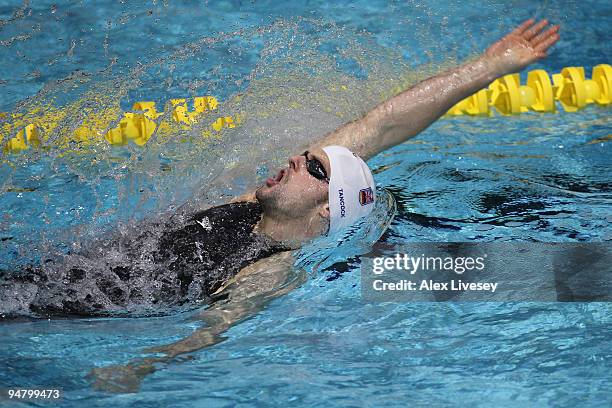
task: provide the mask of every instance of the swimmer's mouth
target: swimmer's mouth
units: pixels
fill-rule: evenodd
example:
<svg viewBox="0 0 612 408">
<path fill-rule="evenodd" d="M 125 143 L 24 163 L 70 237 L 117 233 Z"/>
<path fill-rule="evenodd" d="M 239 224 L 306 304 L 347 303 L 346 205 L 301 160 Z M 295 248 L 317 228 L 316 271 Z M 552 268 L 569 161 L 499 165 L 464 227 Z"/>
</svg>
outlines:
<svg viewBox="0 0 612 408">
<path fill-rule="evenodd" d="M 272 187 L 280 183 L 282 179 L 283 179 L 287 172 L 287 170 L 285 169 L 281 169 L 277 175 L 275 177 L 271 177 L 266 180 L 266 186 L 268 187 Z"/>
</svg>

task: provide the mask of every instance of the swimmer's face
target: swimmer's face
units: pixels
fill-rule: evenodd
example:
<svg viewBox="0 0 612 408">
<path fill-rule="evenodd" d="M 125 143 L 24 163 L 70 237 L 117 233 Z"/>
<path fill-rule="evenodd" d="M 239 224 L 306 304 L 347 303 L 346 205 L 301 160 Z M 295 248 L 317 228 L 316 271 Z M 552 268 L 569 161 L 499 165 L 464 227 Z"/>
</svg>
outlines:
<svg viewBox="0 0 612 408">
<path fill-rule="evenodd" d="M 269 178 L 264 186 L 260 187 L 256 192 L 256 197 L 267 210 L 273 211 L 278 215 L 294 218 L 303 217 L 309 213 L 318 212 L 323 217 L 329 217 L 328 196 L 329 185 L 327 180 L 319 179 L 325 174 L 329 177 L 331 173 L 329 160 L 325 152 L 321 149 L 311 149 L 304 155 L 291 156 L 288 161 L 288 166 L 280 170 L 275 177 Z M 307 159 L 311 161 L 310 172 L 307 166 Z M 314 176 L 311 172 L 317 174 L 319 178 Z"/>
</svg>

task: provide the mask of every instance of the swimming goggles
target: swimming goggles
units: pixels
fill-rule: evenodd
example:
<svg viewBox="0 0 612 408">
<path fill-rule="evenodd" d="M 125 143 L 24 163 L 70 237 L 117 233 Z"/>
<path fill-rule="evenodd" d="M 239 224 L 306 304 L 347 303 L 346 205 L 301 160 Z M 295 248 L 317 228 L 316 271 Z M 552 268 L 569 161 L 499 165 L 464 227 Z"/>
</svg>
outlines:
<svg viewBox="0 0 612 408">
<path fill-rule="evenodd" d="M 321 162 L 317 158 L 309 159 L 308 156 L 309 151 L 305 151 L 302 155 L 306 158 L 306 166 L 308 173 L 317 179 L 325 181 L 329 184 L 329 178 L 325 169 Z"/>
</svg>

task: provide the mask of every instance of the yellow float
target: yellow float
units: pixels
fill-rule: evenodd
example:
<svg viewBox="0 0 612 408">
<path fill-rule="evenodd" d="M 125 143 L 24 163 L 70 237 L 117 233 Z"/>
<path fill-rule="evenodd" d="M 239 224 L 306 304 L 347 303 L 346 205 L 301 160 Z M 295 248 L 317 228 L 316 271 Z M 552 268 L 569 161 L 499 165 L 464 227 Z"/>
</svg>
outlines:
<svg viewBox="0 0 612 408">
<path fill-rule="evenodd" d="M 593 103 L 603 106 L 610 105 L 612 97 L 612 66 L 605 64 L 600 64 L 593 68 L 591 79 L 585 78 L 585 71 L 583 67 L 566 67 L 560 73 L 552 75 L 552 81 L 547 73 L 543 70 L 533 70 L 528 73 L 526 85 L 521 85 L 519 74 L 506 75 L 492 82 L 487 89 L 482 90 L 458 103 L 447 112 L 447 116 L 469 115 L 474 116 L 492 116 L 493 108 L 502 115 L 514 115 L 529 111 L 544 112 L 555 112 L 557 100 L 566 112 L 575 112 Z"/>
<path fill-rule="evenodd" d="M 586 79 L 584 67 L 567 67 L 557 74 L 552 74 L 552 80 L 544 70 L 533 70 L 528 73 L 526 84 L 521 85 L 519 74 L 506 75 L 492 82 L 488 88 L 479 91 L 458 103 L 447 112 L 446 116 L 468 115 L 473 116 L 492 116 L 494 110 L 503 115 L 516 115 L 526 111 L 547 112 L 555 112 L 557 100 L 566 112 L 575 112 L 593 103 L 603 106 L 611 105 L 612 99 L 612 66 L 604 63 L 593 67 L 591 79 Z M 160 119 L 165 112 L 157 112 L 155 102 L 136 102 L 132 108 L 132 112 L 125 112 L 117 125 L 101 133 L 98 129 L 108 129 L 108 124 L 121 113 L 111 109 L 88 116 L 78 128 L 74 130 L 71 140 L 86 144 L 93 136 L 103 136 L 108 143 L 114 145 L 125 145 L 130 141 L 141 146 L 147 143 L 155 131 L 163 133 L 170 126 L 168 122 Z M 41 133 L 49 134 L 72 110 L 71 108 L 59 109 L 51 107 L 37 107 L 25 117 L 37 117 L 36 123 L 27 123 L 15 115 L 13 125 L 3 124 L 0 128 L 0 141 L 8 139 L 4 144 L 4 152 L 17 152 L 41 145 Z M 197 123 L 201 115 L 218 108 L 218 100 L 211 96 L 193 98 L 193 110 L 189 109 L 187 99 L 171 99 L 167 105 L 173 121 L 185 129 Z M 203 130 L 203 137 L 210 137 L 224 128 L 234 128 L 238 121 L 231 117 L 219 117 L 210 126 L 211 130 Z M 0 122 L 7 119 L 9 115 L 0 113 Z M 12 133 L 17 126 L 22 127 L 17 133 Z"/>
<path fill-rule="evenodd" d="M 104 138 L 110 145 L 126 145 L 130 141 L 141 146 L 147 143 L 156 130 L 159 131 L 169 127 L 169 123 L 160 119 L 165 112 L 158 112 L 154 102 L 136 102 L 132 107 L 132 112 L 124 112 L 118 124 L 102 134 Z M 66 112 L 48 106 L 35 122 L 27 124 L 5 143 L 4 152 L 18 152 L 41 145 L 41 130 L 53 130 L 66 116 Z M 168 107 L 171 111 L 170 118 L 185 129 L 195 125 L 204 113 L 218 109 L 218 100 L 211 96 L 193 97 L 193 110 L 189 109 L 187 99 L 173 99 L 169 101 Z M 100 112 L 99 115 L 89 117 L 84 120 L 82 125 L 74 130 L 71 140 L 86 143 L 94 136 L 99 133 L 96 129 L 104 128 L 104 122 L 110 122 L 117 113 L 110 112 Z M 224 128 L 232 128 L 236 126 L 236 121 L 231 117 L 218 117 L 209 127 L 213 132 L 219 132 Z M 0 135 L 0 142 L 9 133 L 12 127 L 5 124 Z M 203 130 L 203 136 L 214 136 L 210 130 Z M 21 119 L 17 116 L 13 116 L 16 121 Z M 8 115 L 4 114 L 4 119 Z"/>
</svg>

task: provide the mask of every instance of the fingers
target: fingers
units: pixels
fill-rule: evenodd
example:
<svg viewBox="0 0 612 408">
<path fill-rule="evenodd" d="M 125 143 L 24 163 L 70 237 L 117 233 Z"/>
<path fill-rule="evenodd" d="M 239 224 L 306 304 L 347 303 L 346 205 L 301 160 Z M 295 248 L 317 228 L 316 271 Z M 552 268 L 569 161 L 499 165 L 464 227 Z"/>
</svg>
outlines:
<svg viewBox="0 0 612 408">
<path fill-rule="evenodd" d="M 559 35 L 555 33 L 548 37 L 544 40 L 537 44 L 533 49 L 537 52 L 544 52 L 553 45 L 560 39 Z"/>
<path fill-rule="evenodd" d="M 544 31 L 549 22 L 545 19 L 534 25 L 535 19 L 532 18 L 527 20 L 517 27 L 512 33 L 513 34 L 518 35 L 530 42 L 531 45 L 536 52 L 538 57 L 546 57 L 546 50 L 556 43 L 560 37 L 558 33 L 560 27 L 557 25 L 551 27 Z"/>
<path fill-rule="evenodd" d="M 535 25 L 524 32 L 522 35 L 526 40 L 530 40 L 536 36 L 548 23 L 549 22 L 545 19 Z"/>
<path fill-rule="evenodd" d="M 558 32 L 560 27 L 559 25 L 556 25 L 541 33 L 531 39 L 531 43 L 533 47 L 536 47 L 541 43 Z"/>
<path fill-rule="evenodd" d="M 546 58 L 548 54 L 545 52 L 539 51 L 535 53 L 535 55 L 537 58 L 538 59 L 542 59 Z"/>
<path fill-rule="evenodd" d="M 521 35 L 533 24 L 535 20 L 531 18 L 519 25 L 516 29 L 511 32 L 511 34 L 520 35 Z"/>
</svg>

